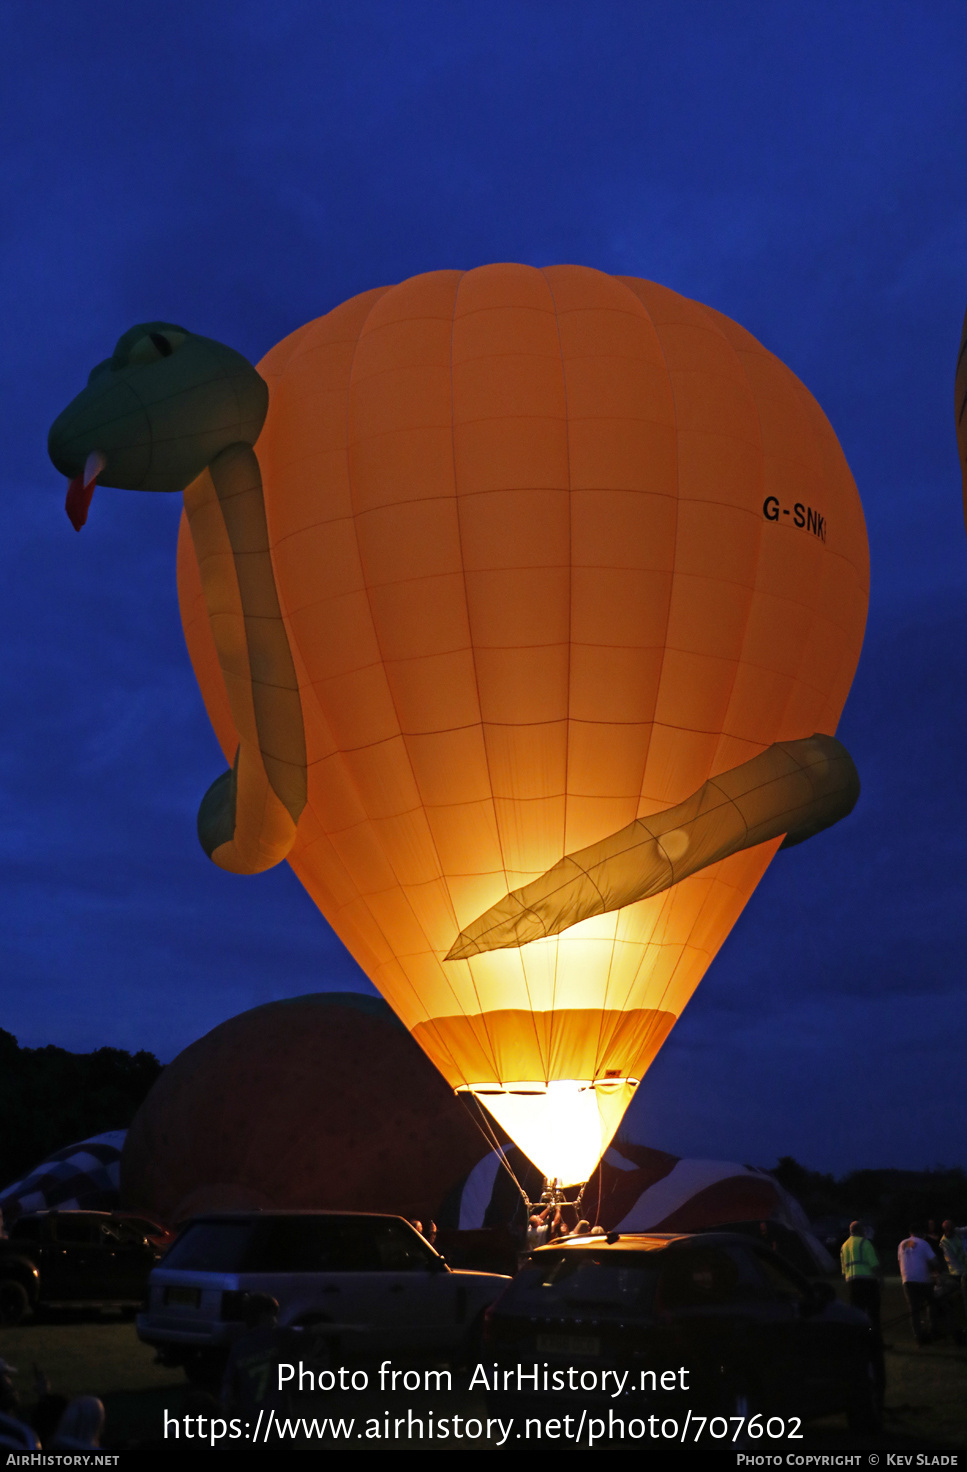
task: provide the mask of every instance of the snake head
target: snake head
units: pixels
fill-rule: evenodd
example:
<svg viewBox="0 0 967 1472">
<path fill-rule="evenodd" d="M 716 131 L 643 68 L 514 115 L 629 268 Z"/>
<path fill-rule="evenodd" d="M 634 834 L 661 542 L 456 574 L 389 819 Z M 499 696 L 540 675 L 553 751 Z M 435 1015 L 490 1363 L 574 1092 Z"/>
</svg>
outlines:
<svg viewBox="0 0 967 1472">
<path fill-rule="evenodd" d="M 164 492 L 179 491 L 196 478 L 219 452 L 236 443 L 254 445 L 263 425 L 268 405 L 268 386 L 244 356 L 223 344 L 170 323 L 150 322 L 132 327 L 119 338 L 111 357 L 92 368 L 87 385 L 55 420 L 48 437 L 48 452 L 56 468 L 72 481 L 67 510 L 77 528 L 83 524 L 95 481 L 115 488 Z"/>
</svg>

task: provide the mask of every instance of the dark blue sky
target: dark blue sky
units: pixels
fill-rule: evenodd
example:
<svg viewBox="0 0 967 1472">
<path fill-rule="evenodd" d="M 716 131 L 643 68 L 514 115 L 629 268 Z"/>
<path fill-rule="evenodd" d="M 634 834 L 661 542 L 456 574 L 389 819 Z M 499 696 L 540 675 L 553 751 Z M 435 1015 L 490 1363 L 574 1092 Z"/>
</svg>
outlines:
<svg viewBox="0 0 967 1472">
<path fill-rule="evenodd" d="M 286 868 L 241 881 L 210 866 L 194 837 L 197 802 L 222 765 L 184 650 L 174 586 L 174 546 L 180 500 L 100 490 L 81 537 L 63 515 L 64 484 L 45 458 L 47 426 L 130 324 L 161 317 L 233 344 L 255 360 L 284 334 L 357 292 L 429 269 L 507 260 L 579 263 L 657 280 L 733 315 L 790 365 L 819 398 L 840 438 L 861 490 L 870 534 L 873 584 L 867 642 L 840 732 L 860 767 L 864 796 L 849 822 L 776 860 L 639 1093 L 630 1120 L 634 1135 L 666 1150 L 768 1163 L 789 1152 L 817 1169 L 967 1163 L 962 1131 L 945 1125 L 962 1094 L 965 1023 L 967 753 L 967 557 L 953 421 L 953 368 L 967 293 L 967 9 L 962 4 L 606 3 L 368 0 L 359 5 L 228 0 L 162 5 L 116 0 L 4 0 L 0 8 L 3 497 L 2 660 L 0 1022 L 26 1045 L 147 1047 L 166 1059 L 224 1018 L 262 1001 L 322 988 L 369 987 Z"/>
</svg>

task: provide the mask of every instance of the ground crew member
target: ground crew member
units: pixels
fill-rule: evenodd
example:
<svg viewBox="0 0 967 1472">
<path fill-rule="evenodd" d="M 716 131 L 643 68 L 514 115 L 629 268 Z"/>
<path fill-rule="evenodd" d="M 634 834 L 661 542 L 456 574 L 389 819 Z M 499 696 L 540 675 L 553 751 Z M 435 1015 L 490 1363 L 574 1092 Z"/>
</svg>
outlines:
<svg viewBox="0 0 967 1472">
<path fill-rule="evenodd" d="M 944 1235 L 940 1240 L 940 1248 L 949 1274 L 959 1286 L 961 1302 L 963 1309 L 965 1322 L 967 1326 L 967 1248 L 961 1235 L 956 1229 L 953 1221 L 948 1219 L 943 1222 Z M 965 1339 L 965 1327 L 958 1324 L 954 1331 L 955 1342 L 963 1344 Z"/>
<path fill-rule="evenodd" d="M 880 1312 L 880 1266 L 876 1252 L 866 1235 L 861 1221 L 853 1221 L 850 1226 L 850 1235 L 841 1248 L 841 1269 L 846 1280 L 850 1304 L 866 1313 L 870 1320 L 876 1340 L 881 1341 Z"/>
<path fill-rule="evenodd" d="M 909 1307 L 913 1333 L 918 1345 L 928 1344 L 936 1336 L 938 1328 L 938 1310 L 933 1284 L 940 1267 L 932 1248 L 921 1234 L 921 1228 L 914 1226 L 909 1237 L 899 1244 L 898 1258 L 904 1293 Z"/>
</svg>

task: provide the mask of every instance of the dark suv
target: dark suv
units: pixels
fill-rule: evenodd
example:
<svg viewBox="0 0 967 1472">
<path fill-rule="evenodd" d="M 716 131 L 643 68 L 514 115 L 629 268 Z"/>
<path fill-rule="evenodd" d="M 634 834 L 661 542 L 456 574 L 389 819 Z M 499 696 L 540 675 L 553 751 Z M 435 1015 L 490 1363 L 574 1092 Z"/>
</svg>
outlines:
<svg viewBox="0 0 967 1472">
<path fill-rule="evenodd" d="M 195 1366 L 206 1366 L 225 1353 L 241 1331 L 249 1294 L 267 1294 L 279 1303 L 278 1323 L 283 1328 L 306 1321 L 328 1326 L 332 1353 L 348 1357 L 395 1353 L 399 1356 L 455 1356 L 474 1346 L 484 1311 L 511 1280 L 502 1275 L 453 1269 L 405 1219 L 389 1215 L 295 1212 L 206 1214 L 189 1222 L 151 1276 L 146 1310 L 136 1320 L 139 1338 L 158 1349 L 166 1364 L 183 1364 L 191 1377 Z"/>
<path fill-rule="evenodd" d="M 524 1393 L 501 1390 L 491 1398 L 500 1412 L 560 1411 L 562 1398 L 556 1386 L 587 1386 L 615 1410 L 669 1409 L 675 1396 L 683 1408 L 742 1417 L 757 1413 L 802 1419 L 845 1411 L 854 1429 L 876 1429 L 882 1361 L 866 1315 L 839 1303 L 829 1282 L 810 1282 L 767 1247 L 737 1234 L 612 1235 L 576 1238 L 536 1250 L 485 1318 L 484 1357 L 511 1371 L 511 1388 L 518 1365 L 543 1367 L 538 1383 L 523 1379 Z"/>
<path fill-rule="evenodd" d="M 161 1254 L 149 1241 L 140 1226 L 116 1213 L 52 1210 L 24 1215 L 10 1226 L 8 1237 L 0 1239 L 0 1323 L 16 1323 L 37 1308 L 137 1308 L 143 1300 L 148 1276 Z"/>
</svg>

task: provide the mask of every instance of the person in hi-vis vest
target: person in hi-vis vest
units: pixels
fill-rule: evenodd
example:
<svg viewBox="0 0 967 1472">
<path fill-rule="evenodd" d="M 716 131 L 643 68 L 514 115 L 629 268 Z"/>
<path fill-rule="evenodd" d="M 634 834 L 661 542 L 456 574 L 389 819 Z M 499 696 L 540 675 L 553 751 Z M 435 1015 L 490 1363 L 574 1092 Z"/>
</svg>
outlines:
<svg viewBox="0 0 967 1472">
<path fill-rule="evenodd" d="M 869 1318 L 877 1339 L 881 1338 L 880 1317 L 880 1278 L 881 1270 L 877 1254 L 867 1237 L 862 1222 L 853 1221 L 850 1226 L 850 1235 L 841 1248 L 841 1268 L 846 1281 L 851 1305 L 865 1312 Z"/>
</svg>

